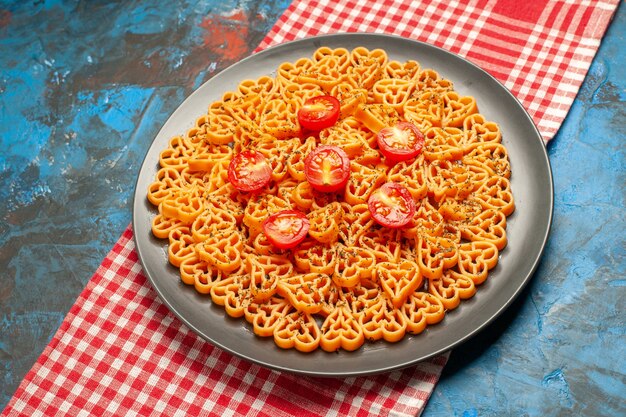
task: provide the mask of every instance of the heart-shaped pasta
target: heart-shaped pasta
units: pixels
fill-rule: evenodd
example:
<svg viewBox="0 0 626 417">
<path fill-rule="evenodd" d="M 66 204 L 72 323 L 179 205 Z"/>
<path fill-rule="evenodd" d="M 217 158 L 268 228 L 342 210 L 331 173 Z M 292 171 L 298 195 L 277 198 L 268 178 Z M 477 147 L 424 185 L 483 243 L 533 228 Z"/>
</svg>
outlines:
<svg viewBox="0 0 626 417">
<path fill-rule="evenodd" d="M 405 104 L 410 98 L 415 88 L 415 83 L 411 81 L 407 80 L 392 78 L 386 78 L 376 82 L 373 87 L 373 96 L 376 102 L 385 104 L 393 108 L 401 115 L 403 114 Z"/>
<path fill-rule="evenodd" d="M 455 161 L 463 157 L 464 149 L 459 146 L 463 139 L 463 131 L 459 129 L 452 127 L 441 128 L 437 127 L 431 127 L 424 133 L 425 139 L 425 146 L 423 150 L 424 158 L 429 161 L 444 160 Z"/>
<path fill-rule="evenodd" d="M 344 303 L 351 312 L 354 317 L 358 320 L 361 315 L 368 309 L 379 303 L 382 296 L 382 289 L 376 280 L 372 279 L 362 279 L 357 285 L 351 288 L 345 288 L 339 287 L 339 296 L 340 302 Z"/>
<path fill-rule="evenodd" d="M 306 157 L 316 146 L 316 137 L 310 136 L 288 156 L 287 163 L 287 170 L 293 178 L 299 181 L 306 181 L 306 176 L 304 171 L 305 165 L 304 161 Z"/>
<path fill-rule="evenodd" d="M 194 251 L 193 257 L 192 255 L 182 260 L 179 267 L 180 271 L 181 279 L 186 285 L 193 285 L 196 291 L 202 294 L 209 294 L 211 289 L 214 284 L 220 281 L 224 278 L 224 274 L 210 265 L 209 263 L 200 259 Z"/>
<path fill-rule="evenodd" d="M 322 325 L 321 334 L 320 345 L 322 349 L 328 352 L 333 352 L 342 349 L 349 351 L 353 351 L 359 348 L 363 344 L 365 339 L 363 331 L 360 325 L 347 308 L 342 306 L 337 308 L 327 317 Z"/>
<path fill-rule="evenodd" d="M 309 99 L 317 96 L 324 95 L 324 91 L 319 85 L 312 83 L 290 83 L 283 88 L 283 92 L 284 98 L 290 101 L 297 103 L 298 108 L 302 107 L 303 104 Z"/>
<path fill-rule="evenodd" d="M 346 287 L 350 288 L 356 286 L 361 280 L 371 278 L 373 273 L 373 269 L 376 263 L 375 255 L 370 251 L 361 247 L 349 246 L 348 247 L 339 245 L 337 251 L 337 262 L 335 266 L 335 270 L 333 276 L 333 280 L 337 286 Z"/>
<path fill-rule="evenodd" d="M 342 206 L 344 213 L 340 226 L 340 236 L 343 242 L 349 246 L 356 244 L 358 240 L 374 223 L 368 207 L 366 203 L 364 203 L 353 205 L 346 203 L 342 203 Z"/>
<path fill-rule="evenodd" d="M 478 167 L 470 167 L 459 165 L 453 161 L 445 160 L 436 160 L 429 165 L 426 171 L 426 175 L 428 186 L 428 195 L 433 198 L 436 202 L 440 202 L 447 197 L 453 197 L 461 200 L 465 199 L 475 190 L 481 185 L 483 180 L 489 175 Z"/>
<path fill-rule="evenodd" d="M 474 198 L 479 202 L 484 209 L 494 209 L 500 211 L 506 216 L 511 215 L 515 209 L 513 197 L 510 186 L 510 182 L 507 178 L 503 177 L 492 176 L 483 182 L 481 186 L 476 190 Z"/>
<path fill-rule="evenodd" d="M 417 61 L 409 60 L 404 62 L 394 61 L 389 61 L 385 66 L 384 71 L 387 78 L 393 79 L 397 79 L 411 81 L 415 81 L 418 77 L 420 73 L 420 65 Z"/>
<path fill-rule="evenodd" d="M 230 273 L 238 269 L 242 263 L 243 237 L 240 232 L 229 230 L 216 232 L 203 242 L 196 244 L 197 253 L 199 258 L 206 261 L 219 270 L 226 273 Z"/>
<path fill-rule="evenodd" d="M 439 93 L 442 93 L 453 90 L 453 84 L 451 81 L 440 76 L 438 72 L 432 69 L 422 69 L 416 78 L 416 93 L 427 92 L 427 91 Z"/>
<path fill-rule="evenodd" d="M 250 279 L 244 275 L 232 275 L 221 280 L 213 285 L 210 290 L 211 298 L 214 303 L 218 305 L 224 306 L 226 313 L 232 317 L 242 317 L 245 313 L 245 308 L 252 302 L 249 289 Z"/>
<path fill-rule="evenodd" d="M 286 200 L 274 195 L 269 194 L 265 196 L 254 198 L 249 201 L 244 211 L 243 223 L 247 226 L 250 236 L 254 237 L 261 232 L 262 227 L 261 226 L 263 221 L 272 214 L 284 210 L 291 208 L 290 203 Z"/>
<path fill-rule="evenodd" d="M 467 165 L 477 165 L 486 170 L 493 176 L 500 176 L 508 179 L 510 176 L 510 166 L 507 149 L 502 144 L 491 142 L 483 142 L 464 149 L 467 152 L 463 158 L 463 163 Z"/>
<path fill-rule="evenodd" d="M 469 224 L 461 224 L 460 228 L 463 238 L 472 241 L 484 241 L 492 243 L 496 246 L 498 250 L 502 250 L 507 245 L 506 228 L 506 216 L 498 210 L 488 209 L 474 217 Z"/>
<path fill-rule="evenodd" d="M 351 66 L 346 69 L 346 79 L 356 88 L 370 89 L 377 80 L 381 78 L 387 61 L 387 57 L 383 50 L 377 49 L 371 51 L 363 47 L 359 47 L 352 50 L 350 60 Z"/>
<path fill-rule="evenodd" d="M 445 225 L 443 217 L 431 203 L 427 197 L 419 201 L 413 220 L 402 231 L 403 237 L 410 239 L 416 239 L 420 236 L 441 236 Z"/>
<path fill-rule="evenodd" d="M 226 109 L 223 101 L 216 101 L 209 107 L 208 118 L 209 127 L 206 132 L 206 140 L 211 143 L 217 145 L 225 145 L 231 142 L 234 137 L 234 129 L 231 127 L 237 124 L 232 116 Z"/>
<path fill-rule="evenodd" d="M 343 210 L 339 202 L 333 202 L 323 207 L 310 212 L 307 216 L 310 222 L 309 234 L 311 237 L 319 242 L 326 244 L 332 244 L 338 241 L 339 233 L 340 231 L 339 226 L 343 217 Z"/>
<path fill-rule="evenodd" d="M 407 332 L 414 334 L 418 334 L 424 331 L 427 325 L 431 325 L 436 324 L 443 320 L 445 316 L 445 308 L 440 299 L 433 295 L 426 292 L 416 291 L 407 298 L 406 302 L 402 306 L 401 311 L 406 320 L 407 328 Z"/>
<path fill-rule="evenodd" d="M 385 182 L 386 174 L 384 170 L 374 168 L 370 168 L 353 162 L 351 165 L 351 174 L 347 184 L 344 197 L 346 202 L 354 206 L 360 204 L 367 203 L 369 196 Z"/>
<path fill-rule="evenodd" d="M 186 223 L 191 223 L 204 211 L 204 190 L 196 184 L 173 190 L 161 203 L 162 214 L 168 217 L 178 219 Z"/>
<path fill-rule="evenodd" d="M 451 268 L 456 265 L 458 258 L 458 246 L 454 241 L 448 238 L 444 237 L 424 235 L 419 235 L 416 243 L 417 253 L 417 263 L 422 274 L 429 279 L 436 279 L 441 277 L 446 269 Z"/>
<path fill-rule="evenodd" d="M 499 251 L 495 244 L 487 241 L 476 241 L 460 244 L 458 250 L 459 253 L 458 268 L 461 274 L 471 279 L 475 285 L 480 285 L 487 279 L 489 270 L 495 267 L 498 261 Z"/>
<path fill-rule="evenodd" d="M 326 245 L 318 242 L 312 239 L 307 239 L 297 249 L 293 251 L 293 256 L 296 267 L 299 271 L 306 272 L 321 273 L 331 275 L 334 271 L 335 265 L 337 261 L 335 245 Z"/>
<path fill-rule="evenodd" d="M 183 226 L 171 230 L 168 236 L 169 243 L 168 248 L 168 259 L 171 264 L 177 267 L 187 258 L 195 255 L 195 243 L 190 231 L 189 227 Z"/>
<path fill-rule="evenodd" d="M 428 287 L 430 293 L 440 300 L 446 310 L 452 310 L 458 307 L 462 300 L 470 298 L 475 294 L 476 290 L 473 280 L 466 276 L 453 270 L 449 269 L 439 278 L 431 280 Z"/>
<path fill-rule="evenodd" d="M 155 181 L 148 186 L 147 198 L 152 204 L 158 206 L 168 197 L 174 192 L 185 185 L 181 179 L 181 175 L 179 171 L 172 167 L 166 167 L 158 170 Z"/>
<path fill-rule="evenodd" d="M 475 99 L 470 96 L 461 96 L 453 91 L 448 91 L 442 95 L 443 101 L 443 105 L 442 126 L 447 127 L 462 127 L 466 118 L 478 112 L 478 108 Z"/>
<path fill-rule="evenodd" d="M 463 146 L 469 149 L 484 143 L 500 143 L 502 137 L 498 123 L 487 121 L 482 114 L 474 114 L 464 119 L 463 123 L 464 139 L 462 143 Z"/>
<path fill-rule="evenodd" d="M 310 314 L 297 311 L 286 315 L 280 319 L 274 330 L 273 336 L 276 344 L 280 347 L 285 349 L 294 348 L 302 352 L 309 352 L 314 350 L 319 346 L 321 335 L 320 330 L 315 320 Z"/>
<path fill-rule="evenodd" d="M 231 161 L 233 154 L 231 147 L 224 145 L 215 145 L 204 141 L 197 144 L 187 162 L 188 166 L 191 171 L 210 171 L 215 164 L 220 161 Z"/>
<path fill-rule="evenodd" d="M 271 139 L 269 140 L 263 140 L 255 143 L 253 149 L 263 155 L 270 166 L 272 170 L 272 181 L 279 183 L 288 175 L 287 166 L 287 158 L 299 144 L 299 139 L 283 140 L 277 144 L 275 140 Z"/>
<path fill-rule="evenodd" d="M 253 93 L 242 95 L 238 95 L 227 101 L 224 101 L 224 109 L 236 122 L 243 123 L 253 123 L 258 124 L 260 120 L 262 105 L 265 102 L 259 94 Z"/>
<path fill-rule="evenodd" d="M 369 146 L 365 134 L 362 132 L 342 123 L 320 132 L 320 142 L 325 145 L 332 145 L 340 147 L 347 154 L 350 159 L 354 159 L 363 154 L 367 146 Z"/>
<path fill-rule="evenodd" d="M 418 288 L 422 285 L 423 278 L 419 267 L 415 262 L 407 261 L 399 262 L 384 262 L 376 264 L 376 276 L 386 294 L 395 308 L 400 309 L 408 297 Z"/>
<path fill-rule="evenodd" d="M 289 62 L 285 62 L 280 65 L 277 70 L 277 74 L 276 78 L 279 84 L 283 87 L 290 84 L 297 83 L 298 77 L 303 73 L 311 70 L 314 64 L 310 59 L 306 58 L 302 58 L 293 63 Z"/>
<path fill-rule="evenodd" d="M 403 161 L 393 166 L 387 173 L 387 180 L 390 181 L 399 183 L 405 186 L 411 194 L 414 200 L 417 201 L 422 200 L 427 194 L 428 189 L 425 175 L 423 158 L 420 156 L 411 161 Z"/>
<path fill-rule="evenodd" d="M 206 240 L 216 233 L 228 230 L 232 230 L 235 231 L 237 226 L 237 219 L 228 211 L 224 209 L 221 209 L 211 204 L 207 208 L 203 213 L 194 220 L 191 226 L 191 233 L 193 238 L 196 243 L 202 242 Z"/>
<path fill-rule="evenodd" d="M 319 86 L 321 90 L 327 93 L 331 91 L 334 86 L 343 81 L 345 74 L 335 66 L 335 62 L 333 60 L 327 59 L 314 64 L 310 69 L 299 74 L 296 78 L 297 84 L 305 84 L 310 83 Z"/>
<path fill-rule="evenodd" d="M 277 297 L 273 297 L 261 303 L 255 302 L 250 302 L 244 309 L 244 315 L 247 321 L 252 324 L 254 333 L 259 336 L 264 337 L 272 336 L 281 319 L 293 311 L 292 305 L 285 299 Z"/>
<path fill-rule="evenodd" d="M 316 66 L 322 64 L 340 71 L 345 72 L 346 68 L 350 65 L 351 55 L 350 51 L 344 48 L 337 48 L 333 49 L 328 47 L 322 46 L 314 52 L 312 60 Z"/>
<path fill-rule="evenodd" d="M 376 259 L 377 263 L 382 262 L 398 262 L 400 258 L 400 253 L 402 245 L 401 238 L 402 235 L 400 230 L 383 228 L 369 228 L 359 237 L 358 241 L 360 246 L 369 250 L 373 253 Z"/>
<path fill-rule="evenodd" d="M 261 112 L 259 125 L 263 131 L 278 139 L 291 138 L 298 136 L 300 129 L 297 115 L 298 103 L 295 101 L 287 101 L 283 99 L 276 99 L 265 102 L 262 108 Z"/>
<path fill-rule="evenodd" d="M 270 100 L 275 98 L 279 98 L 278 85 L 275 79 L 269 76 L 262 76 L 255 80 L 244 80 L 239 83 L 238 88 L 238 93 L 242 96 L 250 94 L 258 94 L 263 100 Z"/>
<path fill-rule="evenodd" d="M 440 201 L 438 210 L 437 210 L 444 220 L 451 223 L 458 222 L 467 222 L 473 218 L 482 211 L 481 204 L 473 198 L 462 200 L 458 200 L 452 197 L 447 197 Z"/>
<path fill-rule="evenodd" d="M 271 254 L 269 255 L 251 255 L 247 257 L 246 269 L 250 277 L 250 293 L 255 302 L 262 302 L 267 300 L 275 294 L 278 288 L 278 284 L 280 280 L 288 278 L 293 275 L 293 264 L 284 256 Z"/>
<path fill-rule="evenodd" d="M 365 338 L 372 341 L 376 340 L 383 339 L 389 342 L 395 342 L 401 340 L 405 335 L 408 321 L 401 311 L 393 307 L 390 300 L 382 296 L 378 302 L 374 305 L 365 309 L 359 317 L 358 321 L 362 328 Z"/>
<path fill-rule="evenodd" d="M 166 216 L 165 217 L 160 211 L 159 214 L 154 217 L 152 221 L 152 225 L 151 230 L 154 236 L 160 239 L 166 239 L 172 230 L 186 225 L 187 224 L 175 218 L 170 218 Z"/>
<path fill-rule="evenodd" d="M 354 117 L 364 125 L 372 132 L 377 133 L 384 128 L 394 126 L 397 122 L 401 120 L 400 116 L 395 108 L 385 103 L 377 103 L 373 104 L 359 104 L 354 112 Z"/>
<path fill-rule="evenodd" d="M 332 280 L 328 275 L 319 273 L 309 273 L 305 274 L 298 274 L 287 278 L 281 279 L 278 283 L 278 293 L 290 301 L 291 305 L 300 311 L 312 314 L 320 312 L 324 306 L 332 285 Z"/>
<path fill-rule="evenodd" d="M 407 119 L 419 125 L 426 127 L 441 127 L 444 114 L 444 104 L 443 95 L 437 92 L 429 91 L 427 92 L 423 92 L 417 96 L 409 99 L 404 102 L 403 109 L 403 113 Z"/>
<path fill-rule="evenodd" d="M 343 119 L 353 115 L 359 105 L 367 103 L 368 90 L 360 88 L 354 88 L 354 86 L 348 82 L 340 82 L 331 89 L 330 94 L 339 100 L 340 104 L 340 113 L 339 118 Z"/>
<path fill-rule="evenodd" d="M 169 142 L 169 146 L 159 154 L 159 164 L 161 168 L 171 167 L 179 171 L 186 167 L 189 159 L 193 152 L 193 144 L 181 136 L 174 136 Z"/>
</svg>

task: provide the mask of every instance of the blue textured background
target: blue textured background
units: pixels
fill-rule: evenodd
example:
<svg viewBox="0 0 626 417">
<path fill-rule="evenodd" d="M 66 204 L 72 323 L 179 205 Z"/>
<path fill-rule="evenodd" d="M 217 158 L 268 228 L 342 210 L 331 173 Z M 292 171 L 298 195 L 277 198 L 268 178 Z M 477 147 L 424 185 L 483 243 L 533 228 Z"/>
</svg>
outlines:
<svg viewBox="0 0 626 417">
<path fill-rule="evenodd" d="M 187 95 L 220 70 L 250 54 L 290 2 L 283 1 L 142 1 L 0 1 L 0 250 L 0 406 L 1 410 L 61 323 L 67 311 L 130 220 L 133 185 L 144 154 L 162 124 Z M 626 415 L 626 347 L 624 307 L 626 303 L 625 218 L 625 55 L 626 9 L 621 5 L 565 123 L 548 147 L 555 179 L 555 214 L 551 237 L 540 267 L 528 287 L 504 315 L 478 336 L 454 351 L 425 411 L 424 416 L 491 416 Z"/>
</svg>

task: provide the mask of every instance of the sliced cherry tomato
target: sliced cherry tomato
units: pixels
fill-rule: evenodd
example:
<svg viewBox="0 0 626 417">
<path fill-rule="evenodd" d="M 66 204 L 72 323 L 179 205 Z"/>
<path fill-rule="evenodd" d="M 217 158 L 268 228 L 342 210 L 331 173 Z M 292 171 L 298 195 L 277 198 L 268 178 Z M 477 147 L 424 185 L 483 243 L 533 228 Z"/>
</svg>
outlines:
<svg viewBox="0 0 626 417">
<path fill-rule="evenodd" d="M 368 200 L 368 208 L 374 220 L 380 225 L 391 228 L 400 228 L 408 224 L 412 219 L 416 210 L 416 205 L 408 189 L 399 183 L 389 182 L 384 184 L 377 190 L 372 193 Z"/>
<path fill-rule="evenodd" d="M 408 122 L 398 122 L 392 127 L 386 127 L 380 130 L 377 135 L 377 141 L 379 149 L 386 158 L 393 162 L 398 162 L 414 158 L 420 154 L 424 145 L 424 136 L 417 126 Z"/>
<path fill-rule="evenodd" d="M 317 131 L 333 126 L 336 122 L 338 120 L 340 108 L 340 102 L 335 97 L 327 95 L 322 96 L 318 96 L 308 99 L 298 111 L 298 119 L 301 126 L 306 129 Z"/>
<path fill-rule="evenodd" d="M 350 161 L 348 155 L 341 148 L 331 145 L 323 145 L 317 147 L 306 156 L 304 171 L 308 182 L 313 189 L 323 192 L 334 192 L 342 190 L 346 185 L 350 175 Z"/>
<path fill-rule="evenodd" d="M 309 231 L 310 223 L 305 214 L 296 210 L 284 210 L 270 216 L 263 222 L 262 227 L 264 233 L 271 244 L 281 249 L 288 249 L 296 246 L 303 241 Z"/>
<path fill-rule="evenodd" d="M 246 150 L 234 156 L 229 165 L 228 172 L 228 178 L 231 184 L 240 191 L 249 192 L 255 192 L 260 190 L 269 184 L 271 177 L 272 171 L 269 164 L 261 153 L 253 150 Z"/>
</svg>

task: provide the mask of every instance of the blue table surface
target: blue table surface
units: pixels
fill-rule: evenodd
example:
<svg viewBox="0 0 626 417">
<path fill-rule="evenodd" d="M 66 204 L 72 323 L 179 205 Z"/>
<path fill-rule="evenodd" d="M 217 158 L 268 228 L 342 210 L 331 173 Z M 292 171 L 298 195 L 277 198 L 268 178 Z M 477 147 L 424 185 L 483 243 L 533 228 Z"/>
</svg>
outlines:
<svg viewBox="0 0 626 417">
<path fill-rule="evenodd" d="M 193 90 L 224 68 L 252 52 L 290 2 L 286 0 L 134 1 L 40 1 L 0 2 L 0 266 L 0 411 L 4 407 L 27 372 L 37 359 L 92 274 L 130 222 L 133 187 L 143 157 L 162 123 Z M 548 147 L 555 183 L 554 221 L 551 236 L 540 265 L 532 280 L 512 306 L 481 334 L 455 349 L 425 410 L 424 416 L 555 416 L 559 415 L 626 416 L 626 345 L 624 307 L 626 298 L 625 217 L 625 57 L 626 7 L 620 6 L 564 125 Z"/>
</svg>

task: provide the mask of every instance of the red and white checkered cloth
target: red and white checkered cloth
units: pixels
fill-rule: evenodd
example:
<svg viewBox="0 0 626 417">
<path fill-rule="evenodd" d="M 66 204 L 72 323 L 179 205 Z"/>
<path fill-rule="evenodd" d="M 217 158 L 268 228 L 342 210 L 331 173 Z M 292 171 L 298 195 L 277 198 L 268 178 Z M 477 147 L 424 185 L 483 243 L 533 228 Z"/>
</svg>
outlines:
<svg viewBox="0 0 626 417">
<path fill-rule="evenodd" d="M 319 379 L 276 372 L 241 360 L 205 342 L 173 316 L 157 297 L 142 272 L 129 227 L 103 262 L 66 317 L 57 333 L 23 381 L 3 412 L 3 416 L 97 415 L 102 416 L 165 415 L 268 416 L 413 416 L 421 413 L 447 359 L 444 355 L 403 370 L 376 376 L 341 379 Z M 336 1 L 296 1 L 287 10 L 259 47 L 318 34 L 353 31 L 390 33 L 432 43 L 464 56 L 488 71 L 512 90 L 530 112 L 546 141 L 555 134 L 570 107 L 619 0 L 594 1 L 550 0 L 523 2 L 515 0 L 444 1 L 388 1 L 377 12 L 375 3 L 359 0 Z"/>
<path fill-rule="evenodd" d="M 387 0 L 382 7 L 379 2 L 358 0 L 316 1 L 295 1 L 282 16 L 258 48 L 315 35 L 342 32 L 369 32 L 393 34 L 433 44 L 465 57 L 501 81 L 521 102 L 532 117 L 544 139 L 548 141 L 555 135 L 573 102 L 616 8 L 620 0 L 588 1 L 574 0 L 452 0 L 427 0 L 423 1 Z"/>
</svg>

